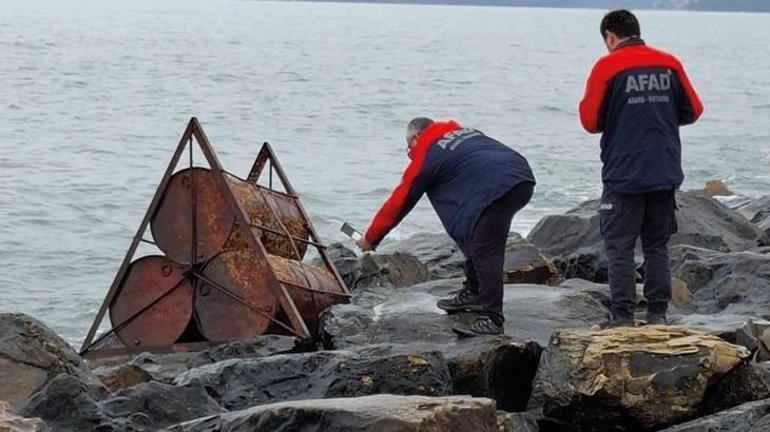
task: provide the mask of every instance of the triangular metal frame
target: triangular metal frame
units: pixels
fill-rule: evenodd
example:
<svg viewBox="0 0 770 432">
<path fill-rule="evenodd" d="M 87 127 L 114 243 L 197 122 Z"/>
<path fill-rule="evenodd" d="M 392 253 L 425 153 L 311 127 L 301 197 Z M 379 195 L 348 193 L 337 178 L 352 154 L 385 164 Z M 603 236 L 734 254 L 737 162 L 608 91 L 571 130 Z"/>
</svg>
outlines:
<svg viewBox="0 0 770 432">
<path fill-rule="evenodd" d="M 118 355 L 138 351 L 177 351 L 198 349 L 202 346 L 217 344 L 208 342 L 183 344 L 161 347 L 143 347 L 139 350 L 130 347 L 103 349 L 97 347 L 100 341 L 115 332 L 115 328 L 94 339 L 108 309 L 117 295 L 123 280 L 141 242 L 148 242 L 143 237 L 185 150 L 190 149 L 190 166 L 193 167 L 193 137 L 197 143 L 217 181 L 220 193 L 225 197 L 235 216 L 235 222 L 241 227 L 250 227 L 250 222 L 224 175 L 239 178 L 224 170 L 197 118 L 193 117 L 189 122 L 182 136 L 162 179 L 104 300 L 82 345 L 80 354 L 87 357 L 100 357 L 99 351 L 104 351 L 103 355 Z M 274 168 L 288 196 L 294 198 L 307 223 L 312 237 L 312 241 L 294 239 L 287 233 L 289 239 L 303 241 L 316 247 L 327 268 L 331 270 L 346 297 L 350 294 L 336 269 L 329 259 L 311 222 L 268 143 L 264 143 L 255 162 L 247 181 L 256 184 L 266 163 L 270 164 L 270 182 Z M 273 319 L 271 320 L 302 340 L 312 340 L 312 335 L 285 286 L 279 282 L 274 272 L 266 272 L 271 287 L 284 313 L 289 321 L 288 325 Z M 267 252 L 264 246 L 250 229 L 244 229 L 248 247 L 258 259 L 267 259 Z M 196 277 L 205 280 L 205 276 L 195 273 Z M 193 246 L 198 242 L 193 239 Z"/>
</svg>

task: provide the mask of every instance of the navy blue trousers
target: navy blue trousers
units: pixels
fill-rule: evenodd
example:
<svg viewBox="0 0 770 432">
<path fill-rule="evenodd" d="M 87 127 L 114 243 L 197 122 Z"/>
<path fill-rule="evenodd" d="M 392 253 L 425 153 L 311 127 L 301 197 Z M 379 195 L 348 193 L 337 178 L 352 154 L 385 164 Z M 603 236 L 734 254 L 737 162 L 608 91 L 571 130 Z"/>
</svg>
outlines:
<svg viewBox="0 0 770 432">
<path fill-rule="evenodd" d="M 677 231 L 676 212 L 676 199 L 674 190 L 659 191 L 639 194 L 619 194 L 605 188 L 602 197 L 600 211 L 601 232 L 609 266 L 609 280 L 611 295 L 611 311 L 614 318 L 632 318 L 636 304 L 636 293 L 634 252 L 637 239 L 640 238 L 645 262 L 644 295 L 648 303 L 648 311 L 665 314 L 671 297 L 671 283 L 668 244 L 671 235 Z"/>
<path fill-rule="evenodd" d="M 486 208 L 480 216 L 473 230 L 467 246 L 465 267 L 466 283 L 466 288 L 475 293 L 479 294 L 480 303 L 493 321 L 500 325 L 505 321 L 502 308 L 503 300 L 503 270 L 506 245 L 513 217 L 520 210 L 530 201 L 534 190 L 534 183 L 526 182 L 519 184 Z"/>
</svg>

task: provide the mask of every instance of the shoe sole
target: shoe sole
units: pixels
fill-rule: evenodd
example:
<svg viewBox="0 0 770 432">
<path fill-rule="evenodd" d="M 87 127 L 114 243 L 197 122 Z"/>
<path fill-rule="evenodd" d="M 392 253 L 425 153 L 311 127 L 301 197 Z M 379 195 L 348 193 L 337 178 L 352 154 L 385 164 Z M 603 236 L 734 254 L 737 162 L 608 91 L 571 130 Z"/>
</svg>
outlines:
<svg viewBox="0 0 770 432">
<path fill-rule="evenodd" d="M 491 336 L 499 336 L 504 334 L 504 332 L 493 334 L 481 333 L 477 333 L 463 329 L 453 327 L 452 329 L 459 337 L 464 338 L 478 337 Z"/>
<path fill-rule="evenodd" d="M 450 314 L 454 313 L 465 312 L 484 312 L 483 306 L 479 305 L 469 305 L 460 307 L 444 306 L 436 304 L 438 308 L 443 310 Z"/>
</svg>

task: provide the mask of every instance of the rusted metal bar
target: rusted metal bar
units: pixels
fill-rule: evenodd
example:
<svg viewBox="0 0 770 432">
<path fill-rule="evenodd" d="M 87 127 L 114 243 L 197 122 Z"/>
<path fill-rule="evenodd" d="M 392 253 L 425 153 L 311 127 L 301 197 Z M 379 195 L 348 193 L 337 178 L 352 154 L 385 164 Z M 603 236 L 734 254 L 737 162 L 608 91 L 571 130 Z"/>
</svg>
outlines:
<svg viewBox="0 0 770 432">
<path fill-rule="evenodd" d="M 171 160 L 162 178 L 161 182 L 141 223 L 136 233 L 133 238 L 125 257 L 98 312 L 92 325 L 81 347 L 81 353 L 92 345 L 93 339 L 101 323 L 108 308 L 116 294 L 118 288 L 133 257 L 154 212 L 157 207 L 159 202 L 185 147 L 185 143 L 192 135 L 194 126 L 197 122 L 197 119 L 193 117 L 188 124 L 173 155 Z"/>
</svg>

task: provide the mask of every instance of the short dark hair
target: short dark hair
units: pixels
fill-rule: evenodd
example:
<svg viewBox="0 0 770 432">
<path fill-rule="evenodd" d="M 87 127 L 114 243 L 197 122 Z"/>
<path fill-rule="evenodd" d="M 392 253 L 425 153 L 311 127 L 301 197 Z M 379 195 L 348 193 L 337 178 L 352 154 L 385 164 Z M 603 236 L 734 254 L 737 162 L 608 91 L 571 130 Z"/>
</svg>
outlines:
<svg viewBox="0 0 770 432">
<path fill-rule="evenodd" d="M 629 11 L 624 9 L 612 11 L 606 14 L 602 20 L 600 27 L 600 31 L 603 38 L 606 37 L 606 32 L 609 31 L 621 38 L 634 37 L 641 37 L 641 34 L 639 22 L 635 15 Z"/>
</svg>

